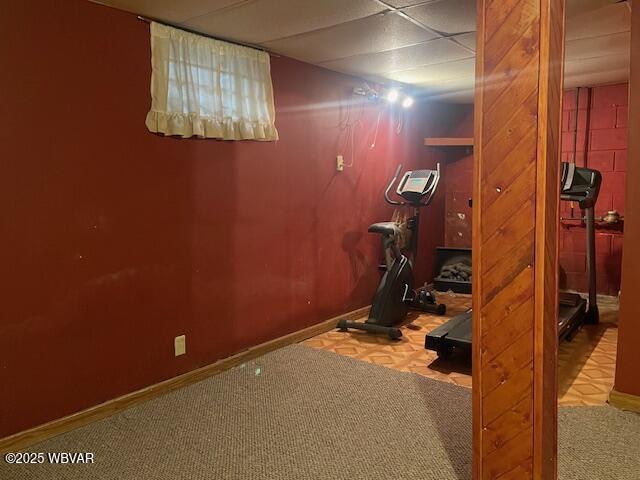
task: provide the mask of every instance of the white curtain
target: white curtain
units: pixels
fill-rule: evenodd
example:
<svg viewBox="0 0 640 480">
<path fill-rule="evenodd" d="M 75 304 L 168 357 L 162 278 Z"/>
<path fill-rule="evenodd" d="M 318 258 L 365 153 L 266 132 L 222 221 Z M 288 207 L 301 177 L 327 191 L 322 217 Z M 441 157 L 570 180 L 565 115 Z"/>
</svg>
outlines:
<svg viewBox="0 0 640 480">
<path fill-rule="evenodd" d="M 247 139 L 267 141 L 278 140 L 278 135 L 275 125 L 275 115 L 269 53 L 212 39 L 152 22 L 151 27 L 152 69 L 151 87 L 152 105 L 146 119 L 147 128 L 152 132 L 188 137 L 192 136 L 230 140 L 242 140 Z"/>
</svg>

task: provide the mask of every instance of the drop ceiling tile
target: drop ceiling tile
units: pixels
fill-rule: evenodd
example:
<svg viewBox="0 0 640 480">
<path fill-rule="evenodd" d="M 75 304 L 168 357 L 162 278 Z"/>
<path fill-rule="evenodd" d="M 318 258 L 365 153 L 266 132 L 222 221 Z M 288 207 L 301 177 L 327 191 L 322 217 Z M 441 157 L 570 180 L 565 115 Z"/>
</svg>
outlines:
<svg viewBox="0 0 640 480">
<path fill-rule="evenodd" d="M 566 61 L 572 61 L 602 56 L 615 55 L 628 55 L 630 44 L 630 32 L 622 32 L 624 33 L 613 34 L 600 37 L 584 38 L 566 42 L 565 53 L 565 57 Z"/>
<path fill-rule="evenodd" d="M 618 2 L 620 0 L 567 0 L 566 5 L 566 14 L 567 18 L 584 13 L 584 12 L 601 8 Z"/>
<path fill-rule="evenodd" d="M 426 1 L 440 1 L 438 0 L 386 0 L 386 4 L 387 3 L 392 6 L 398 8 L 402 8 L 412 6 L 414 5 L 426 3 Z"/>
<path fill-rule="evenodd" d="M 408 20 L 395 13 L 386 13 L 372 16 L 320 30 L 261 44 L 267 48 L 273 51 L 312 63 L 325 61 L 357 55 L 384 51 L 417 44 L 434 39 L 434 35 L 415 25 Z"/>
<path fill-rule="evenodd" d="M 322 63 L 322 65 L 330 69 L 334 68 L 356 74 L 384 75 L 394 71 L 405 70 L 421 66 L 468 58 L 474 56 L 465 49 L 446 39 L 436 39 L 426 43 L 384 52 L 356 56 Z"/>
<path fill-rule="evenodd" d="M 477 36 L 476 32 L 472 32 L 463 34 L 452 37 L 461 44 L 470 49 L 474 51 L 476 50 L 476 36 Z"/>
<path fill-rule="evenodd" d="M 420 67 L 403 71 L 393 72 L 387 75 L 392 79 L 408 84 L 435 85 L 460 78 L 473 77 L 475 73 L 475 58 L 469 58 L 461 60 L 430 65 Z"/>
<path fill-rule="evenodd" d="M 178 1 L 174 0 L 101 0 L 96 2 L 134 13 L 151 17 L 169 22 L 174 22 L 179 23 L 191 18 L 209 13 L 241 3 L 245 0 L 182 0 Z"/>
<path fill-rule="evenodd" d="M 250 43 L 262 43 L 320 29 L 372 15 L 385 10 L 384 6 L 370 0 L 321 0 L 257 0 L 220 12 L 192 19 L 184 23 L 188 27 L 214 35 L 234 40 Z"/>
<path fill-rule="evenodd" d="M 607 71 L 628 70 L 630 61 L 629 54 L 622 54 L 602 56 L 594 56 L 593 58 L 581 59 L 573 61 L 565 61 L 565 77 L 597 73 L 607 73 Z"/>
<path fill-rule="evenodd" d="M 427 26 L 437 31 L 448 34 L 452 34 L 470 32 L 476 30 L 476 0 L 442 0 L 437 2 L 412 7 L 402 10 L 409 16 Z"/>
<path fill-rule="evenodd" d="M 425 84 L 416 85 L 425 91 L 429 97 L 442 101 L 458 103 L 473 103 L 475 83 L 475 75 L 465 77 L 441 83 L 437 85 Z"/>
<path fill-rule="evenodd" d="M 470 89 L 473 89 L 475 85 L 475 75 L 466 76 L 439 82 L 438 84 L 431 83 L 420 83 L 416 85 L 425 88 L 433 92 L 452 92 Z"/>
<path fill-rule="evenodd" d="M 619 3 L 602 8 L 577 15 L 567 20 L 566 27 L 566 41 L 601 36 L 609 34 L 625 32 L 630 30 L 630 11 L 626 3 Z"/>
</svg>

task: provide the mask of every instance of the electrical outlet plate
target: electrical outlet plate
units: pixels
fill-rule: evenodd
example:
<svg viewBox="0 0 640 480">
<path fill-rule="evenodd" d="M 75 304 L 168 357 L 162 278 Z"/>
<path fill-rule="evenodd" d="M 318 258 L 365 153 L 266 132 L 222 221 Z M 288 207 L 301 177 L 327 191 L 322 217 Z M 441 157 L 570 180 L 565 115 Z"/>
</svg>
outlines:
<svg viewBox="0 0 640 480">
<path fill-rule="evenodd" d="M 182 335 L 180 336 L 175 337 L 174 341 L 174 345 L 175 355 L 176 356 L 184 355 L 186 352 L 186 335 Z"/>
<path fill-rule="evenodd" d="M 336 160 L 336 167 L 337 171 L 343 171 L 344 169 L 344 159 L 342 155 L 337 155 Z"/>
</svg>

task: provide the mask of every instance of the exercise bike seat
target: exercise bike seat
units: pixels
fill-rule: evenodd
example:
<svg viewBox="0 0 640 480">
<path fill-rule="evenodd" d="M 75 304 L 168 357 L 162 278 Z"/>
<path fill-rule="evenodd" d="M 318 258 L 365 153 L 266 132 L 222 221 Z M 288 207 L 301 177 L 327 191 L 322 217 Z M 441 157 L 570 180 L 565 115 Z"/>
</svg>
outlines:
<svg viewBox="0 0 640 480">
<path fill-rule="evenodd" d="M 376 223 L 369 226 L 368 232 L 373 233 L 377 233 L 383 235 L 395 236 L 400 233 L 400 227 L 394 222 L 379 222 L 381 223 Z"/>
</svg>

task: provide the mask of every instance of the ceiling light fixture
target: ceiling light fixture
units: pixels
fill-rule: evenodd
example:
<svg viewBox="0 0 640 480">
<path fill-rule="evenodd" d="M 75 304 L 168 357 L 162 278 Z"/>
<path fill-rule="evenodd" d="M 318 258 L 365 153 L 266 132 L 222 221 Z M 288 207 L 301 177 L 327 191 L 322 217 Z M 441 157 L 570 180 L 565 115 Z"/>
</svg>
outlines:
<svg viewBox="0 0 640 480">
<path fill-rule="evenodd" d="M 412 97 L 408 96 L 406 96 L 402 102 L 402 107 L 404 107 L 406 109 L 410 108 L 413 104 L 414 103 L 414 99 Z"/>
<path fill-rule="evenodd" d="M 398 100 L 399 96 L 399 91 L 396 89 L 391 89 L 386 93 L 386 98 L 387 102 L 391 103 L 395 103 Z"/>
</svg>

